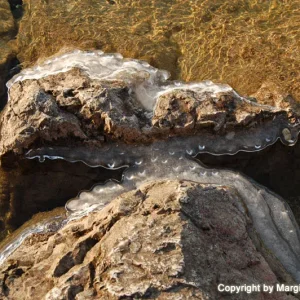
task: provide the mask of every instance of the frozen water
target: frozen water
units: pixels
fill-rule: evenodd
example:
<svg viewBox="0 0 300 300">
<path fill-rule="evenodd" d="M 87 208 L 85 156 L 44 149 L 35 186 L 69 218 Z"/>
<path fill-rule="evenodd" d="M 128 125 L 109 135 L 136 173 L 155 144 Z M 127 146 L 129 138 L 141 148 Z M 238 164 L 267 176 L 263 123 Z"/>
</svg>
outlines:
<svg viewBox="0 0 300 300">
<path fill-rule="evenodd" d="M 157 98 L 161 95 L 169 92 L 175 89 L 187 89 L 215 94 L 221 92 L 233 90 L 230 86 L 223 84 L 215 84 L 211 81 L 205 81 L 197 83 L 170 82 L 168 79 L 170 75 L 167 71 L 158 69 L 151 66 L 146 62 L 134 59 L 126 59 L 120 54 L 108 54 L 101 51 L 86 52 L 77 50 L 72 52 L 59 56 L 45 62 L 37 67 L 30 68 L 23 70 L 11 79 L 7 84 L 8 90 L 16 82 L 31 79 L 39 79 L 47 76 L 69 71 L 75 67 L 79 68 L 87 73 L 91 79 L 95 79 L 112 81 L 121 80 L 125 82 L 129 86 L 145 109 L 150 111 L 154 108 Z"/>
</svg>

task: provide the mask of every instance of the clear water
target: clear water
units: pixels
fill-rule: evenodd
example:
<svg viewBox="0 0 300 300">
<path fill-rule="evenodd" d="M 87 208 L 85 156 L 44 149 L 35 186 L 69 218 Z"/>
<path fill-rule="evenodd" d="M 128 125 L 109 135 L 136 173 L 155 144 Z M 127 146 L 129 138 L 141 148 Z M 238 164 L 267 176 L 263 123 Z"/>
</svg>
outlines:
<svg viewBox="0 0 300 300">
<path fill-rule="evenodd" d="M 263 81 L 269 80 L 278 84 L 286 91 L 293 94 L 296 98 L 300 98 L 300 87 L 298 83 L 300 78 L 300 30 L 300 0 L 248 0 L 244 1 L 236 0 L 126 0 L 72 0 L 60 1 L 24 0 L 24 15 L 21 20 L 16 42 L 18 57 L 25 67 L 31 65 L 40 58 L 44 58 L 54 54 L 63 48 L 76 49 L 98 49 L 108 52 L 119 52 L 125 57 L 143 59 L 155 67 L 169 71 L 174 79 L 189 81 L 211 80 L 228 84 L 243 95 L 255 92 Z"/>
</svg>

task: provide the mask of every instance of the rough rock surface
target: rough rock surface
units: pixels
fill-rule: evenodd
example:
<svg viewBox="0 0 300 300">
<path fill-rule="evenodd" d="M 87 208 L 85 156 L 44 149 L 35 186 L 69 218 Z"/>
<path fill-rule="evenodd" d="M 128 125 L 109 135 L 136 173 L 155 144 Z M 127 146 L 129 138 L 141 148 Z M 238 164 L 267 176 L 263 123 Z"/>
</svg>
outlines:
<svg viewBox="0 0 300 300">
<path fill-rule="evenodd" d="M 274 82 L 273 82 L 268 81 L 263 83 L 259 89 L 257 90 L 255 94 L 251 95 L 253 97 L 260 103 L 266 105 L 268 105 L 276 107 L 283 109 L 291 109 L 299 114 L 299 106 L 296 101 L 292 98 L 292 96 L 285 92 L 277 86 Z"/>
<path fill-rule="evenodd" d="M 4 95 L 6 91 L 5 89 L 5 85 L 7 78 L 8 72 L 15 55 L 14 52 L 12 42 L 8 42 L 12 38 L 16 31 L 15 24 L 10 8 L 8 0 L 0 0 L 0 109 L 2 109 L 4 105 Z"/>
<path fill-rule="evenodd" d="M 1 18 L 0 27 L 0 36 L 8 35 L 14 31 L 14 23 L 13 16 L 12 16 L 9 4 L 9 1 L 5 0 L 0 0 L 0 14 Z"/>
<path fill-rule="evenodd" d="M 22 154 L 24 150 L 47 144 L 56 145 L 78 145 L 89 144 L 101 146 L 105 140 L 117 140 L 129 143 L 141 143 L 150 142 L 156 139 L 163 139 L 176 135 L 190 135 L 197 134 L 205 130 L 221 133 L 238 128 L 247 128 L 258 122 L 271 119 L 276 115 L 280 114 L 288 118 L 292 117 L 290 101 L 284 107 L 276 101 L 275 106 L 263 106 L 254 102 L 241 100 L 234 91 L 223 92 L 216 95 L 187 91 L 173 91 L 159 97 L 153 113 L 146 112 L 123 81 L 107 82 L 90 79 L 84 72 L 76 69 L 67 72 L 49 76 L 38 80 L 27 80 L 15 83 L 10 90 L 10 100 L 4 110 L 0 120 L 1 127 L 0 132 L 0 157 L 9 152 Z"/>
<path fill-rule="evenodd" d="M 296 299 L 291 295 L 280 293 L 276 294 L 255 293 L 250 295 L 243 293 L 237 295 L 221 294 L 217 292 L 217 284 L 264 283 L 272 285 L 277 283 L 276 271 L 280 267 L 258 241 L 254 230 L 239 197 L 234 190 L 224 186 L 203 185 L 187 181 L 165 181 L 148 183 L 138 189 L 121 195 L 101 211 L 71 222 L 55 233 L 28 237 L 0 268 L 0 299 L 146 299 Z M 285 277 L 281 269 L 281 280 Z"/>
</svg>

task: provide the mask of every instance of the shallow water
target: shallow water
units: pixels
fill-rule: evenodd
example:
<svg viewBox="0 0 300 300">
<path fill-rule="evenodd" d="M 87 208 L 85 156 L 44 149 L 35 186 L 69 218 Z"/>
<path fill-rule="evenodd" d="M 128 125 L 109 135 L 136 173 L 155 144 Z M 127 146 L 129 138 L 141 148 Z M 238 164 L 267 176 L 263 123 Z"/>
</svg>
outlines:
<svg viewBox="0 0 300 300">
<path fill-rule="evenodd" d="M 274 81 L 300 99 L 299 79 L 300 55 L 300 1 L 274 0 L 270 1 L 258 0 L 241 1 L 237 0 L 174 0 L 170 1 L 156 0 L 149 1 L 137 0 L 72 0 L 62 1 L 24 0 L 25 13 L 20 25 L 19 34 L 17 35 L 18 57 L 25 66 L 32 65 L 38 58 L 50 56 L 65 47 L 87 49 L 100 49 L 106 52 L 118 52 L 127 57 L 145 59 L 153 66 L 170 71 L 174 78 L 190 81 L 207 79 L 227 83 L 243 94 L 250 94 L 256 91 L 263 81 L 268 80 Z"/>
<path fill-rule="evenodd" d="M 169 71 L 174 79 L 189 81 L 211 80 L 228 84 L 243 95 L 250 95 L 256 91 L 264 81 L 271 81 L 279 85 L 284 91 L 292 94 L 295 98 L 300 99 L 300 42 L 300 0 L 289 1 L 285 0 L 249 0 L 245 1 L 233 0 L 172 0 L 168 1 L 158 0 L 145 1 L 141 0 L 70 0 L 63 1 L 23 0 L 22 14 L 9 13 L 8 6 L 3 4 L 7 0 L 1 0 L 0 5 L 0 99 L 1 97 L 1 77 L 7 77 L 8 69 L 1 70 L 1 63 L 11 60 L 13 56 L 18 58 L 23 67 L 32 66 L 39 59 L 43 59 L 65 49 L 80 49 L 84 50 L 99 49 L 104 51 L 121 53 L 125 57 L 143 59 L 155 67 Z M 18 18 L 13 23 L 13 15 Z"/>
</svg>

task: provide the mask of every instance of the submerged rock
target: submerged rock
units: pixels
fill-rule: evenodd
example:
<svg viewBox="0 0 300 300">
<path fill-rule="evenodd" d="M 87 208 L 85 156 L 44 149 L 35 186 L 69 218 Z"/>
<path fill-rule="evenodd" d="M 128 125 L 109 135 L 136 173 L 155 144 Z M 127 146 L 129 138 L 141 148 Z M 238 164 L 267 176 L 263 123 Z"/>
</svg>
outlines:
<svg viewBox="0 0 300 300">
<path fill-rule="evenodd" d="M 265 283 L 272 286 L 280 281 L 292 283 L 291 279 L 283 270 L 279 262 L 267 251 L 259 240 L 238 194 L 230 187 L 184 181 L 164 181 L 149 183 L 136 190 L 124 194 L 114 200 L 100 212 L 95 212 L 78 220 L 71 221 L 56 233 L 30 236 L 7 260 L 0 268 L 1 288 L 0 292 L 2 299 L 125 299 L 141 298 L 162 299 L 224 299 L 271 299 L 269 294 L 255 293 L 250 295 L 243 293 L 233 295 L 217 292 L 218 283 L 232 285 Z M 291 295 L 284 293 L 272 293 L 272 299 L 296 299 Z"/>
<path fill-rule="evenodd" d="M 7 38 L 5 39 L 8 39 L 8 35 L 12 34 L 15 30 L 14 20 L 12 15 L 9 3 L 9 1 L 4 0 L 0 0 L 0 14 L 1 18 L 0 27 L 0 36 L 3 37 L 3 36 Z"/>
<path fill-rule="evenodd" d="M 6 89 L 5 84 L 7 79 L 7 75 L 9 70 L 10 64 L 14 56 L 12 51 L 10 47 L 7 46 L 7 44 L 0 40 L 0 109 L 1 111 L 4 106 L 6 101 Z"/>
<path fill-rule="evenodd" d="M 16 34 L 16 28 L 12 13 L 11 12 L 9 4 L 9 1 L 5 0 L 0 0 L 0 110 L 3 108 L 6 100 L 6 89 L 5 84 L 8 79 L 9 75 L 10 68 L 12 67 L 15 56 L 13 43 L 8 41 Z"/>
</svg>

